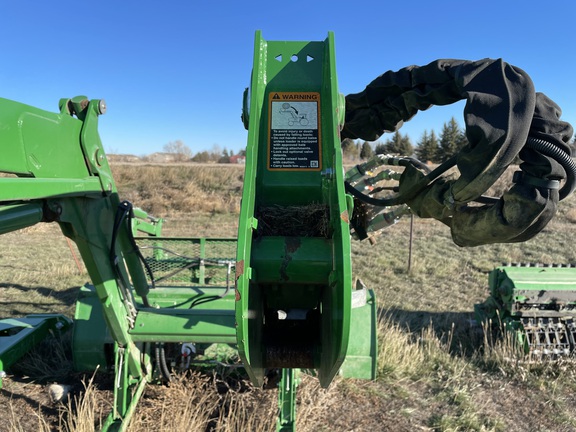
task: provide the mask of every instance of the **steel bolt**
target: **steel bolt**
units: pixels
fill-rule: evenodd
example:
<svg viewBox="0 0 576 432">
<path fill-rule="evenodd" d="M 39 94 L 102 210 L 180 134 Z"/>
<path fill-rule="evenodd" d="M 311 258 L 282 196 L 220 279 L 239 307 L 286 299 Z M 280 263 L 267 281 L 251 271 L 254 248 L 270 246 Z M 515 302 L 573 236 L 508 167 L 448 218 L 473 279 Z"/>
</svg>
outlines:
<svg viewBox="0 0 576 432">
<path fill-rule="evenodd" d="M 99 167 L 100 165 L 101 167 L 103 160 L 104 162 L 104 156 L 100 149 L 97 149 L 95 153 L 95 160 Z"/>
<path fill-rule="evenodd" d="M 99 100 L 98 106 L 99 114 L 105 114 L 107 109 L 106 103 L 105 100 L 101 99 L 103 100 Z"/>
</svg>

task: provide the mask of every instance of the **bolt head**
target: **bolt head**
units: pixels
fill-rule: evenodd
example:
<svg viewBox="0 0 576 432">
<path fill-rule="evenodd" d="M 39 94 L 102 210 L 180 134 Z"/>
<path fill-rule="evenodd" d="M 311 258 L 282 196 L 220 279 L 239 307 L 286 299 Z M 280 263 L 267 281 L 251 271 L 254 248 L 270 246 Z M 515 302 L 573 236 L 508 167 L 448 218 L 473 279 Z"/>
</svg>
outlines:
<svg viewBox="0 0 576 432">
<path fill-rule="evenodd" d="M 103 100 L 103 99 L 99 101 L 98 106 L 99 114 L 105 114 L 107 109 L 107 106 L 105 100 Z"/>
</svg>

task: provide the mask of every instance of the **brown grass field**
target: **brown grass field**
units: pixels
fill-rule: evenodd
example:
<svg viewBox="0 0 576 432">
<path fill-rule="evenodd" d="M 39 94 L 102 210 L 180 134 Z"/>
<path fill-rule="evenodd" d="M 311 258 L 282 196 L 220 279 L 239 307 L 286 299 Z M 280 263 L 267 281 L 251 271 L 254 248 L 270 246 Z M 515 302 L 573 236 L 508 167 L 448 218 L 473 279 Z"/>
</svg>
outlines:
<svg viewBox="0 0 576 432">
<path fill-rule="evenodd" d="M 315 379 L 304 374 L 297 398 L 298 431 L 311 431 L 576 431 L 576 364 L 570 360 L 553 363 L 524 363 L 508 340 L 473 323 L 473 306 L 488 297 L 487 273 L 499 264 L 511 262 L 576 263 L 576 197 L 561 202 L 558 215 L 538 237 L 525 243 L 464 248 L 454 246 L 448 229 L 437 221 L 415 219 L 412 264 L 408 272 L 410 221 L 408 217 L 381 233 L 375 245 L 353 242 L 353 273 L 376 291 L 379 310 L 379 340 L 378 377 L 375 381 L 337 379 L 327 390 L 321 389 Z M 0 392 L 0 431 L 95 431 L 112 407 L 111 379 L 105 375 L 83 376 L 71 371 L 70 341 L 66 337 L 43 344 L 23 358 L 9 373 Z M 165 235 L 225 237 L 236 236 L 243 172 L 240 166 L 166 166 L 113 164 L 112 168 L 121 196 L 157 216 L 166 216 Z M 128 431 L 275 431 L 276 390 L 255 388 L 242 378 L 196 372 L 181 376 L 169 386 L 148 385 Z M 86 273 L 74 263 L 74 253 L 55 224 L 42 224 L 0 237 L 0 318 L 15 317 L 30 313 L 64 313 L 72 318 L 79 287 L 88 281 Z M 53 404 L 48 393 L 49 385 L 56 382 L 72 386 L 69 399 Z"/>
</svg>

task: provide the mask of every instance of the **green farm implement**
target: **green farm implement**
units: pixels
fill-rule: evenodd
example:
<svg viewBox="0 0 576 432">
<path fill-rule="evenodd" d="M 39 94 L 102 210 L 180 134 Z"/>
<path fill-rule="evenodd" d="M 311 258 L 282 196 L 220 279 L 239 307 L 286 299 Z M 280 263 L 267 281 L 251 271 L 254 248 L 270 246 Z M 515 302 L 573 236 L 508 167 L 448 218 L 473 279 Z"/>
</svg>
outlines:
<svg viewBox="0 0 576 432">
<path fill-rule="evenodd" d="M 257 33 L 252 83 L 245 100 L 243 119 L 249 131 L 244 194 L 238 239 L 162 237 L 162 220 L 153 218 L 119 198 L 98 133 L 98 117 L 105 112 L 105 102 L 81 96 L 60 101 L 60 112 L 52 113 L 0 98 L 0 139 L 4 148 L 0 171 L 14 175 L 0 178 L 0 231 L 5 233 L 43 222 L 58 222 L 64 235 L 76 243 L 92 282 L 80 288 L 73 325 L 73 358 L 76 371 L 111 370 L 115 375 L 113 410 L 104 424 L 104 430 L 124 430 L 148 381 L 170 379 L 173 370 L 209 364 L 212 347 L 242 361 L 234 366 L 243 368 L 257 384 L 262 384 L 266 371 L 276 371 L 280 377 L 278 430 L 289 431 L 295 428 L 295 402 L 299 368 L 314 372 L 326 388 L 336 375 L 374 379 L 376 367 L 376 306 L 373 292 L 360 284 L 352 285 L 348 220 L 353 208 L 345 193 L 339 134 L 343 119 L 343 98 L 336 89 L 333 36 L 321 42 L 267 42 Z M 7 368 L 33 344 L 32 335 L 45 336 L 48 327 L 70 326 L 67 318 L 41 316 L 1 322 L 0 332 L 12 335 L 9 343 L 0 345 L 0 357 Z M 285 223 L 286 214 L 300 219 L 299 224 Z"/>
<path fill-rule="evenodd" d="M 0 375 L 47 333 L 73 328 L 73 364 L 77 371 L 102 371 L 115 374 L 113 408 L 102 429 L 124 431 L 148 382 L 170 380 L 174 371 L 217 364 L 242 369 L 256 385 L 262 385 L 270 371 L 280 377 L 277 431 L 295 431 L 296 395 L 301 369 L 317 377 L 322 387 L 328 387 L 335 377 L 376 379 L 376 302 L 374 292 L 352 277 L 351 239 L 370 239 L 408 213 L 435 218 L 449 226 L 458 245 L 527 240 L 543 228 L 554 213 L 556 202 L 571 193 L 575 186 L 576 168 L 561 145 L 554 146 L 545 131 L 528 131 L 515 124 L 498 124 L 499 119 L 524 119 L 523 127 L 530 124 L 536 102 L 527 83 L 526 101 L 490 106 L 489 114 L 474 111 L 486 108 L 481 90 L 495 81 L 493 63 L 446 60 L 423 67 L 421 74 L 413 67 L 378 78 L 365 92 L 345 97 L 338 91 L 333 34 L 318 42 L 267 41 L 257 31 L 251 83 L 244 93 L 242 119 L 248 133 L 243 193 L 237 238 L 179 238 L 162 236 L 162 222 L 120 198 L 98 133 L 98 118 L 107 111 L 105 102 L 81 96 L 60 100 L 58 112 L 50 112 L 0 98 L 0 141 L 2 148 L 0 187 L 0 235 L 42 223 L 57 223 L 64 235 L 76 244 L 91 280 L 79 290 L 74 321 L 63 316 L 40 315 L 0 321 Z M 576 303 L 574 269 L 501 268 L 491 276 L 492 297 L 483 307 L 484 315 L 506 310 L 502 318 L 524 332 L 523 340 L 532 352 L 563 354 L 574 350 L 573 307 Z M 489 118 L 474 129 L 482 145 L 471 143 L 460 160 L 455 156 L 434 170 L 409 156 L 378 155 L 344 173 L 341 145 L 342 138 L 375 140 L 385 130 L 394 130 L 419 110 L 469 97 L 469 120 Z M 522 150 L 529 156 L 507 198 L 501 202 L 481 196 Z M 465 175 L 452 184 L 441 175 L 456 164 Z M 531 153 L 559 161 L 554 173 L 542 172 L 546 164 Z M 501 111 L 514 106 L 514 116 Z M 490 103 L 504 98 L 490 95 Z M 467 206 L 477 200 L 484 206 Z"/>
<path fill-rule="evenodd" d="M 489 278 L 490 297 L 483 303 L 475 306 L 477 320 L 481 322 L 491 321 L 511 332 L 516 342 L 528 355 L 531 360 L 554 360 L 571 357 L 576 350 L 576 270 L 573 266 L 517 264 L 499 267 L 492 271 Z"/>
</svg>

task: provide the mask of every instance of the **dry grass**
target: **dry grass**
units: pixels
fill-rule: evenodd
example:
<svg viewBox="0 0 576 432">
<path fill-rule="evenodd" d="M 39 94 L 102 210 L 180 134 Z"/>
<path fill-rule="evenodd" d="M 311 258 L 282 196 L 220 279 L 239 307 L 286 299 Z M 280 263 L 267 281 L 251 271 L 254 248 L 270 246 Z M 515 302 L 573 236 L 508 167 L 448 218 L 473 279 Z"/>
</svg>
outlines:
<svg viewBox="0 0 576 432">
<path fill-rule="evenodd" d="M 158 165 L 113 165 L 112 170 L 121 196 L 135 203 L 146 211 L 156 215 L 170 216 L 182 213 L 188 214 L 192 212 L 228 213 L 239 214 L 240 194 L 243 178 L 243 167 L 239 165 L 219 165 L 207 166 L 185 165 L 172 165 L 168 166 Z"/>
<path fill-rule="evenodd" d="M 142 406 L 131 423 L 129 430 L 133 432 L 154 429 L 162 432 L 179 431 L 203 432 L 208 430 L 220 432 L 231 432 L 241 430 L 270 430 L 274 428 L 275 414 L 271 403 L 273 395 L 245 383 L 231 383 L 214 376 L 205 375 L 200 373 L 177 375 L 169 387 L 159 388 L 150 386 L 146 391 Z"/>
<path fill-rule="evenodd" d="M 101 427 L 103 418 L 107 413 L 102 411 L 101 397 L 94 385 L 95 374 L 87 382 L 82 380 L 83 389 L 79 394 L 69 397 L 65 403 L 60 407 L 59 430 L 65 432 L 93 432 Z"/>
<path fill-rule="evenodd" d="M 522 363 L 511 340 L 471 324 L 473 305 L 488 297 L 487 273 L 502 262 L 576 262 L 575 224 L 576 199 L 571 198 L 561 204 L 558 216 L 538 237 L 525 243 L 464 249 L 453 245 L 447 228 L 431 220 L 416 220 L 411 271 L 407 272 L 409 220 L 403 220 L 383 233 L 375 245 L 353 242 L 353 266 L 355 275 L 376 291 L 379 308 L 379 378 L 374 382 L 338 380 L 328 389 L 320 389 L 315 378 L 304 375 L 298 394 L 298 431 L 396 431 L 567 431 L 576 430 L 575 365 L 569 362 L 543 365 Z M 168 216 L 167 235 L 230 236 L 236 235 L 241 169 L 232 167 L 195 167 L 113 166 L 121 195 L 158 216 Z M 209 375 L 192 374 L 168 387 L 149 385 L 129 430 L 174 430 L 257 431 L 274 429 L 277 404 L 275 390 L 264 391 L 239 380 L 234 383 Z M 71 316 L 78 287 L 86 281 L 86 274 L 80 274 L 65 241 L 55 225 L 39 225 L 33 228 L 0 236 L 0 316 L 17 316 L 33 312 L 61 312 Z M 45 395 L 46 381 L 41 371 L 9 375 L 0 396 L 7 421 L 0 425 L 0 430 L 93 430 L 103 421 L 111 402 L 110 388 L 100 382 L 80 386 L 81 377 L 68 377 L 76 383 L 71 401 L 54 407 Z M 39 365 L 44 359 L 33 352 L 26 360 Z M 81 429 L 81 421 L 86 419 L 87 429 Z"/>
</svg>

